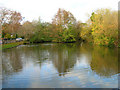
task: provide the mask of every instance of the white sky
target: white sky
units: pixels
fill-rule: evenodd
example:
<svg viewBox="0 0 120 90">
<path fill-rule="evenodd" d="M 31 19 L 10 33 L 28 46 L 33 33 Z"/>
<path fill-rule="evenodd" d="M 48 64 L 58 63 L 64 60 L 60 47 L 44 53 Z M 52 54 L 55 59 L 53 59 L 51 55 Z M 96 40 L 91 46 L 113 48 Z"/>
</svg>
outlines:
<svg viewBox="0 0 120 90">
<path fill-rule="evenodd" d="M 79 20 L 83 22 L 84 22 L 88 19 L 88 15 L 86 14 L 91 14 L 92 12 L 93 11 L 99 8 L 99 9 L 102 8 L 109 8 L 113 10 L 118 10 L 118 1 L 120 0 L 0 0 L 0 6 L 3 6 L 13 10 L 19 11 L 25 19 L 26 20 L 32 21 L 34 19 L 38 19 L 39 15 L 43 21 L 46 21 L 51 22 L 52 19 L 57 12 L 58 10 L 58 8 L 62 8 L 66 10 L 71 12 L 77 20 Z"/>
</svg>

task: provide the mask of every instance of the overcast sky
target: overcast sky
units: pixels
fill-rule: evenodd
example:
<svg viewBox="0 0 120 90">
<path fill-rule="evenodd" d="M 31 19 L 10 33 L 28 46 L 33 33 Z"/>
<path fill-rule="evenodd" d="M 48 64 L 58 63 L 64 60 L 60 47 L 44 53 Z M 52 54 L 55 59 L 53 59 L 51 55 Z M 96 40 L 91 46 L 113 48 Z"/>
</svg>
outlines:
<svg viewBox="0 0 120 90">
<path fill-rule="evenodd" d="M 39 15 L 43 21 L 48 21 L 49 23 L 57 12 L 58 10 L 58 8 L 62 8 L 66 10 L 71 12 L 77 20 L 79 20 L 83 22 L 85 22 L 88 18 L 88 14 L 91 14 L 92 11 L 94 11 L 99 8 L 109 8 L 113 10 L 118 10 L 118 1 L 120 0 L 0 0 L 0 6 L 7 7 L 7 8 L 21 12 L 22 16 L 26 18 L 24 19 L 27 20 L 32 21 L 34 19 L 38 19 Z"/>
</svg>

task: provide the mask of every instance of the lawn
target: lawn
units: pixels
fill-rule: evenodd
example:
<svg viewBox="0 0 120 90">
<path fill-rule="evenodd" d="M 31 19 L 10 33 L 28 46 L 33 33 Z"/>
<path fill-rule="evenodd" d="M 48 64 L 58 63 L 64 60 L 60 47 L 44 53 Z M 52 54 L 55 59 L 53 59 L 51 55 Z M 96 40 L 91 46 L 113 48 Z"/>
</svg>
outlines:
<svg viewBox="0 0 120 90">
<path fill-rule="evenodd" d="M 15 42 L 15 43 L 3 44 L 0 46 L 0 50 L 12 48 L 20 45 L 24 43 L 22 42 Z"/>
</svg>

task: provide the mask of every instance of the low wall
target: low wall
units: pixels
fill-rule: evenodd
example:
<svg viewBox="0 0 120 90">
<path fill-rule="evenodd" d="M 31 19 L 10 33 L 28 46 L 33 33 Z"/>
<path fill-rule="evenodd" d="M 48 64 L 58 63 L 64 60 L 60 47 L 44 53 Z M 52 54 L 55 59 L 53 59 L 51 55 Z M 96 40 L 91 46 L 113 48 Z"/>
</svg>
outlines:
<svg viewBox="0 0 120 90">
<path fill-rule="evenodd" d="M 2 42 L 3 44 L 12 43 L 16 42 L 16 40 L 2 40 Z"/>
</svg>

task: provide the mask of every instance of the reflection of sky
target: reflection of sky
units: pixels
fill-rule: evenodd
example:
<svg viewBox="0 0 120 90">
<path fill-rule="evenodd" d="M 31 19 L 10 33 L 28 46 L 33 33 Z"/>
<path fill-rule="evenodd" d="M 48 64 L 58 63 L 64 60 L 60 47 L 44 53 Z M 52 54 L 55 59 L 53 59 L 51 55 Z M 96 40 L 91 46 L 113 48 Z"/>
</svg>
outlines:
<svg viewBox="0 0 120 90">
<path fill-rule="evenodd" d="M 10 77 L 8 80 L 4 81 L 3 86 L 4 87 L 22 87 L 26 88 L 28 87 L 33 88 L 37 87 L 42 88 L 48 87 L 47 88 L 51 87 L 52 88 L 61 88 L 59 87 L 66 88 L 73 87 L 73 88 L 77 87 L 86 88 L 84 87 L 90 88 L 94 87 L 105 88 L 113 88 L 118 87 L 117 82 L 117 75 L 112 76 L 112 78 L 103 78 L 99 76 L 93 72 L 92 71 L 89 67 L 88 64 L 89 64 L 87 58 L 83 55 L 77 62 L 73 69 L 64 76 L 59 76 L 58 73 L 54 67 L 54 66 L 51 61 L 46 61 L 42 63 L 41 67 L 40 68 L 39 64 L 33 64 L 33 62 L 27 62 L 25 67 L 23 68 L 22 72 L 19 73 Z"/>
<path fill-rule="evenodd" d="M 90 62 L 91 58 L 86 57 L 83 53 L 80 57 L 79 56 L 76 64 L 76 66 L 81 67 L 89 67 Z"/>
</svg>

